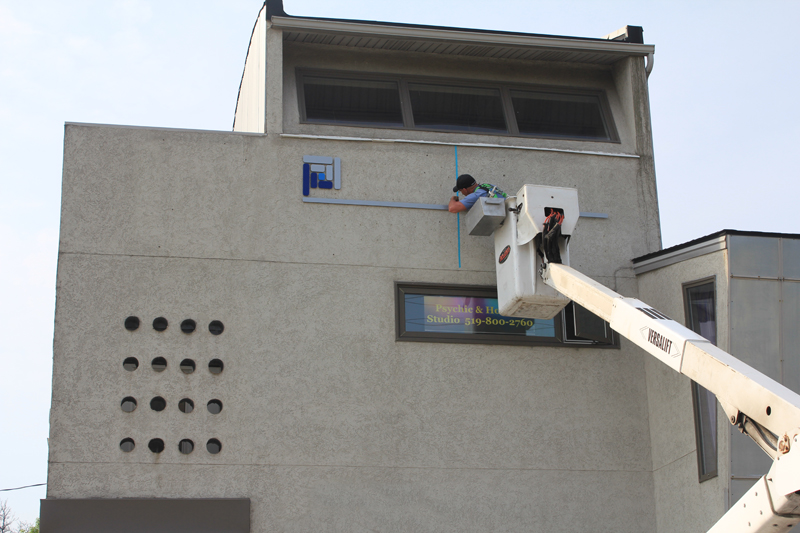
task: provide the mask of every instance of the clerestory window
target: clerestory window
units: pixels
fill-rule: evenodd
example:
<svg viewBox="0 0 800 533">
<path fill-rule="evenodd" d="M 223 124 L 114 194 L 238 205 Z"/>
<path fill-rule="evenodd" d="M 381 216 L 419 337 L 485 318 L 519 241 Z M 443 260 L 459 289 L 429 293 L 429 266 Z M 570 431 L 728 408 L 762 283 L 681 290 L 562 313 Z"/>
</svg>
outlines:
<svg viewBox="0 0 800 533">
<path fill-rule="evenodd" d="M 311 123 L 437 131 L 617 142 L 618 138 L 604 91 L 598 90 L 495 84 L 473 81 L 460 81 L 346 72 L 306 71 L 301 69 L 297 73 L 301 123 Z"/>
</svg>

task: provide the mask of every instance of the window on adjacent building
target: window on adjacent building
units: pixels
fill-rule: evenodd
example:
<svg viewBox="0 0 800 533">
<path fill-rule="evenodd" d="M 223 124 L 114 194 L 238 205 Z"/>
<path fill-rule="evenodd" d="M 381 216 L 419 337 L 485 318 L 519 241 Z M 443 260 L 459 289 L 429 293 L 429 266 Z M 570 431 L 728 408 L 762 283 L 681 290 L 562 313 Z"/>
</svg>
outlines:
<svg viewBox="0 0 800 533">
<path fill-rule="evenodd" d="M 397 341 L 533 345 L 615 347 L 616 343 L 612 332 L 605 322 L 585 310 L 576 312 L 571 304 L 554 318 L 546 320 L 499 315 L 496 288 L 490 287 L 396 283 Z M 583 324 L 587 315 L 591 315 L 591 325 Z M 576 334 L 576 323 L 580 331 L 581 335 Z"/>
<path fill-rule="evenodd" d="M 715 395 L 697 383 L 691 382 L 696 435 L 699 482 L 718 476 L 717 427 L 717 404 Z M 715 288 L 714 279 L 684 285 L 684 300 L 686 321 L 687 327 L 716 345 L 717 340 L 715 294 Z"/>
<path fill-rule="evenodd" d="M 301 122 L 443 131 L 619 142 L 604 92 L 600 90 L 494 84 L 474 81 L 460 81 L 350 72 L 308 71 L 301 69 L 297 74 Z"/>
</svg>

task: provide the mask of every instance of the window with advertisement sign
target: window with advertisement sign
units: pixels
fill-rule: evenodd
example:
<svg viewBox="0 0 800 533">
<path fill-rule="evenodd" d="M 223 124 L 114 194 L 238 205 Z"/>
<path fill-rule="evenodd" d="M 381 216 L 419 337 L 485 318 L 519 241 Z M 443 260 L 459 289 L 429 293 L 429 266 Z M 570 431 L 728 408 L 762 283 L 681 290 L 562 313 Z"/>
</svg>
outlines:
<svg viewBox="0 0 800 533">
<path fill-rule="evenodd" d="M 499 314 L 495 287 L 401 283 L 396 284 L 397 341 L 569 346 L 617 347 L 617 343 L 613 333 L 606 323 L 577 306 L 570 306 L 554 318 L 547 320 L 504 316 Z M 589 337 L 580 337 L 576 332 L 593 332 Z"/>
</svg>

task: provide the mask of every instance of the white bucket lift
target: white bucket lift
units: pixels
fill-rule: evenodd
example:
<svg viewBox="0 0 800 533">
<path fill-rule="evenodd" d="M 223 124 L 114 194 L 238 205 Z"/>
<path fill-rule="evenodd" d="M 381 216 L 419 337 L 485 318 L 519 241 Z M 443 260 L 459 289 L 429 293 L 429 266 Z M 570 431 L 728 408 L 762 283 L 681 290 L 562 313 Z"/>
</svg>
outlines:
<svg viewBox="0 0 800 533">
<path fill-rule="evenodd" d="M 569 303 L 569 299 L 544 283 L 540 274 L 544 261 L 537 252 L 542 244 L 542 231 L 547 214 L 553 209 L 563 212 L 562 235 L 569 237 L 574 231 L 579 215 L 577 190 L 568 188 L 531 185 L 524 185 L 515 196 L 506 199 L 507 216 L 504 224 L 494 232 L 499 313 L 506 316 L 546 319 L 553 318 Z M 569 265 L 568 239 L 560 239 L 559 247 L 563 264 Z"/>
<path fill-rule="evenodd" d="M 590 313 L 607 322 L 612 329 L 669 367 L 693 380 L 715 394 L 729 421 L 754 440 L 773 460 L 772 468 L 711 528 L 710 533 L 768 533 L 788 530 L 800 522 L 800 396 L 725 352 L 697 334 L 641 301 L 621 295 L 571 268 L 567 246 L 579 216 L 577 190 L 567 188 L 525 185 L 516 195 L 505 201 L 506 214 L 504 222 L 494 231 L 499 312 L 503 315 L 542 319 L 554 317 L 571 299 Z M 553 210 L 563 215 L 560 225 L 561 233 L 545 224 L 546 216 Z M 493 221 L 485 220 L 473 225 L 482 229 Z M 543 230 L 554 231 L 543 239 Z"/>
</svg>

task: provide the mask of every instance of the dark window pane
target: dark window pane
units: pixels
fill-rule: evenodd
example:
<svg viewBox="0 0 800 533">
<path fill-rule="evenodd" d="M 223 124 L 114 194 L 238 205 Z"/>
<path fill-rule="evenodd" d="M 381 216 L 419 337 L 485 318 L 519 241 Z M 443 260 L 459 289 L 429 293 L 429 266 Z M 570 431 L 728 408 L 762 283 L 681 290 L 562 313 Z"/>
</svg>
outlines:
<svg viewBox="0 0 800 533">
<path fill-rule="evenodd" d="M 716 345 L 715 295 L 713 282 L 702 285 L 686 288 L 687 306 L 687 327 L 705 338 Z"/>
<path fill-rule="evenodd" d="M 303 87 L 305 100 L 306 120 L 314 122 L 329 122 L 403 127 L 403 123 L 398 86 L 396 82 L 360 80 L 352 80 L 312 77 L 303 77 Z"/>
<path fill-rule="evenodd" d="M 717 473 L 717 412 L 715 395 L 697 383 L 692 382 L 693 389 L 693 395 L 697 435 L 699 476 L 701 481 L 715 477 Z"/>
<path fill-rule="evenodd" d="M 511 91 L 511 98 L 520 134 L 568 137 L 579 137 L 606 140 L 610 138 L 602 114 L 599 97 L 595 95 L 578 95 L 556 94 L 540 92 Z"/>
<path fill-rule="evenodd" d="M 692 381 L 692 390 L 696 435 L 699 481 L 704 481 L 718 476 L 717 437 L 717 408 L 714 394 Z M 685 288 L 684 295 L 685 299 L 687 327 L 716 345 L 715 289 L 713 281 Z"/>
<path fill-rule="evenodd" d="M 490 89 L 415 84 L 408 84 L 415 127 L 422 128 L 475 132 L 503 133 L 507 132 L 499 90 Z"/>
</svg>

